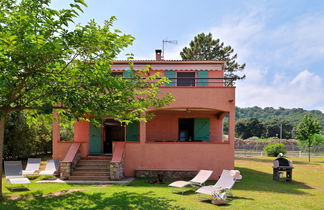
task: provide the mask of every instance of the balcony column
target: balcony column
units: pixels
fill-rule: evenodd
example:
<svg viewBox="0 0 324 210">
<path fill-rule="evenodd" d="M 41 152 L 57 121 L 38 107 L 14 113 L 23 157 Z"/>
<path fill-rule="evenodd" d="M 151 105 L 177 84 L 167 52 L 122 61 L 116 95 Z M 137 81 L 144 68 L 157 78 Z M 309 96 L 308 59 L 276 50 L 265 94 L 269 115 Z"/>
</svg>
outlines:
<svg viewBox="0 0 324 210">
<path fill-rule="evenodd" d="M 228 139 L 232 145 L 233 143 L 234 145 L 235 135 L 235 112 L 234 110 L 230 112 L 229 113 L 229 127 L 228 134 L 229 132 Z"/>
<path fill-rule="evenodd" d="M 140 122 L 139 129 L 139 136 L 140 144 L 144 144 L 146 141 L 146 122 Z"/>
</svg>

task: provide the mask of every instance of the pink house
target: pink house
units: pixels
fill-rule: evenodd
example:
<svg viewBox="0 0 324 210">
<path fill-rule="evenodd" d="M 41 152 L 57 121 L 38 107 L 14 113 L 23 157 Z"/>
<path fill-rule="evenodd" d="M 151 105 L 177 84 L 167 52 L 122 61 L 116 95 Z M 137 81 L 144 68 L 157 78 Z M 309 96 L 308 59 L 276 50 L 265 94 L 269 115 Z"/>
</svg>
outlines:
<svg viewBox="0 0 324 210">
<path fill-rule="evenodd" d="M 103 121 L 103 126 L 98 128 L 85 121 L 77 121 L 74 125 L 74 141 L 66 142 L 60 140 L 60 124 L 57 120 L 53 124 L 53 159 L 62 160 L 61 169 L 61 177 L 71 179 L 97 179 L 119 179 L 125 176 L 143 176 L 158 173 L 184 175 L 191 175 L 202 169 L 207 169 L 215 171 L 210 179 L 217 179 L 223 169 L 234 169 L 234 136 L 235 114 L 235 88 L 231 79 L 224 78 L 224 61 L 193 61 L 161 60 L 161 50 L 156 50 L 156 60 L 133 60 L 135 70 L 143 69 L 146 65 L 150 65 L 152 73 L 159 71 L 172 82 L 161 88 L 161 92 L 170 93 L 175 97 L 175 101 L 160 109 L 154 109 L 147 111 L 155 114 L 154 118 L 147 122 L 132 123 L 126 126 L 108 118 Z M 114 61 L 112 68 L 113 74 L 127 77 L 128 71 L 128 61 Z M 228 120 L 227 137 L 225 138 L 223 125 L 224 119 Z"/>
</svg>

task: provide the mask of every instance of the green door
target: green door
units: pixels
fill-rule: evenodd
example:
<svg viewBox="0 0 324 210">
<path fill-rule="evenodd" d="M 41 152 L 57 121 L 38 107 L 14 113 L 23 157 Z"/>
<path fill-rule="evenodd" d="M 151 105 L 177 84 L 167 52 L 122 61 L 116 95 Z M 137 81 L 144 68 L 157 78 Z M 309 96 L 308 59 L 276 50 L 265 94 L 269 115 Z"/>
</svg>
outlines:
<svg viewBox="0 0 324 210">
<path fill-rule="evenodd" d="M 131 122 L 133 123 L 129 123 L 126 128 L 126 140 L 129 141 L 139 141 L 139 123 L 137 122 Z"/>
<path fill-rule="evenodd" d="M 197 76 L 198 76 L 198 86 L 208 86 L 208 79 L 199 79 L 200 78 L 208 78 L 208 71 L 204 71 L 206 70 L 202 71 L 198 71 Z"/>
<path fill-rule="evenodd" d="M 99 127 L 95 127 L 94 125 L 90 124 L 90 140 L 89 153 L 92 154 L 98 154 L 102 153 L 102 134 L 101 136 L 102 129 Z"/>
<path fill-rule="evenodd" d="M 166 86 L 175 86 L 175 79 L 169 79 L 170 78 L 175 78 L 175 71 L 165 71 L 165 77 L 168 78 L 171 82 L 167 84 L 164 85 Z"/>
<path fill-rule="evenodd" d="M 209 142 L 210 140 L 210 119 L 208 118 L 195 118 L 194 121 L 194 140 L 204 141 L 205 142 Z"/>
</svg>

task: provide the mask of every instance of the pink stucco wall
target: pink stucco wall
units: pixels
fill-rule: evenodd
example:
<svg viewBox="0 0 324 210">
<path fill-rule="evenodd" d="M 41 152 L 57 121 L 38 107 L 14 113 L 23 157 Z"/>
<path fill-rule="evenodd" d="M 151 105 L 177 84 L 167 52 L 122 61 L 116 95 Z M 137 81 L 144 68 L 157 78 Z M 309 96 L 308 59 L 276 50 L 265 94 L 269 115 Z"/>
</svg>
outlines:
<svg viewBox="0 0 324 210">
<path fill-rule="evenodd" d="M 171 103 L 162 109 L 179 108 L 204 108 L 222 111 L 230 112 L 235 111 L 235 87 L 161 87 L 160 90 L 162 94 L 172 93 L 176 100 Z"/>
<path fill-rule="evenodd" d="M 210 118 L 210 142 L 222 142 L 222 119 L 217 119 L 214 112 L 210 112 L 206 113 L 197 111 L 190 111 L 189 113 L 185 111 L 160 111 L 154 113 L 155 117 L 151 120 L 146 123 L 146 141 L 150 142 L 155 141 L 178 141 L 178 131 L 179 133 L 178 124 L 178 118 Z"/>
<path fill-rule="evenodd" d="M 52 158 L 56 160 L 63 160 L 73 142 L 61 142 L 60 139 L 60 124 L 56 113 L 54 113 L 54 116 L 56 116 L 56 120 L 53 121 L 52 129 L 53 137 L 52 145 L 53 147 L 53 153 Z M 81 143 L 80 150 L 81 156 L 83 157 L 87 157 L 89 149 L 89 138 L 90 126 L 89 122 L 83 121 L 76 121 L 74 124 L 74 142 L 75 142 Z"/>
<path fill-rule="evenodd" d="M 135 170 L 138 169 L 192 169 L 194 170 L 207 169 L 215 171 L 210 179 L 217 179 L 223 169 L 234 169 L 234 146 L 233 142 L 227 143 L 191 143 L 187 142 L 185 143 L 171 142 L 169 143 L 148 143 L 144 144 L 138 143 L 126 143 L 125 160 L 125 176 L 134 176 Z"/>
</svg>

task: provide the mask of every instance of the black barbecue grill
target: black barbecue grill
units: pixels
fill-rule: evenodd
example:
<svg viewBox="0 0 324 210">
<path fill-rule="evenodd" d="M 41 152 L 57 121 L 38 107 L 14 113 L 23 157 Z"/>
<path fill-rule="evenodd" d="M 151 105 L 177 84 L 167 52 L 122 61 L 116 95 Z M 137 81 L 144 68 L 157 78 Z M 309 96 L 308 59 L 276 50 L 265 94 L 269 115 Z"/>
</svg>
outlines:
<svg viewBox="0 0 324 210">
<path fill-rule="evenodd" d="M 274 159 L 273 166 L 273 180 L 278 181 L 292 181 L 292 170 L 294 167 L 292 166 L 292 162 L 282 157 L 280 157 L 275 160 Z M 286 173 L 286 177 L 285 178 L 284 173 Z"/>
</svg>

